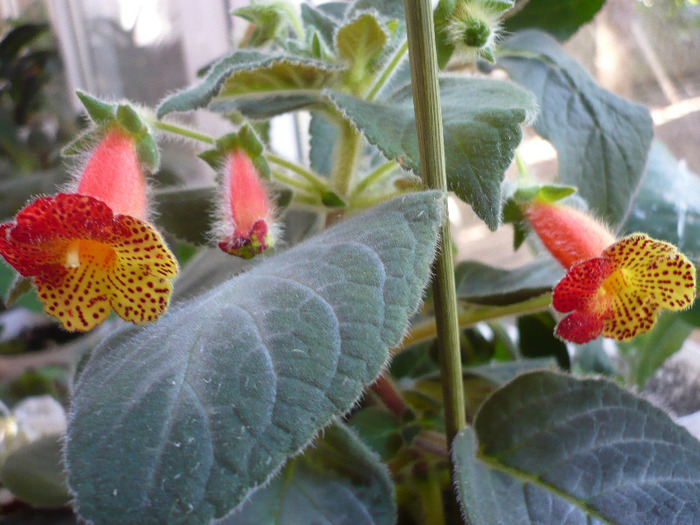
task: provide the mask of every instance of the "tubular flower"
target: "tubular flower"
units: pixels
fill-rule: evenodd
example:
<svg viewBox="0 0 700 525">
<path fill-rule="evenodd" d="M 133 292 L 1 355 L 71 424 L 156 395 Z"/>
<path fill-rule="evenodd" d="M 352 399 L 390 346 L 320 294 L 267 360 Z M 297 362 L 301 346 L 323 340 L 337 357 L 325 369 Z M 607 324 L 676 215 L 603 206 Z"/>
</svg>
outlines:
<svg viewBox="0 0 700 525">
<path fill-rule="evenodd" d="M 161 236 L 145 221 L 126 215 L 115 215 L 106 204 L 92 197 L 75 194 L 59 194 L 54 197 L 39 198 L 20 211 L 15 220 L 0 225 L 0 252 L 11 265 L 25 277 L 33 277 L 40 298 L 47 313 L 58 318 L 66 329 L 73 331 L 87 331 L 104 321 L 112 308 L 123 319 L 139 324 L 156 320 L 167 308 L 171 291 L 170 279 L 176 275 L 178 267 L 173 255 L 167 249 Z"/>
<path fill-rule="evenodd" d="M 140 219 L 146 219 L 147 211 L 147 183 L 136 152 L 135 140 L 129 133 L 114 125 L 105 135 L 92 153 L 81 175 L 74 193 L 90 196 L 107 203 L 114 213 L 127 215 Z"/>
<path fill-rule="evenodd" d="M 225 252 L 245 259 L 249 259 L 273 246 L 275 239 L 273 219 L 273 206 L 262 181 L 257 172 L 250 157 L 242 149 L 236 149 L 226 158 L 224 177 L 224 189 L 217 236 L 219 247 Z"/>
<path fill-rule="evenodd" d="M 642 233 L 631 234 L 598 251 L 606 237 L 605 228 L 580 212 L 558 205 L 538 202 L 526 207 L 525 213 L 546 246 L 569 270 L 553 291 L 553 306 L 557 311 L 568 314 L 556 327 L 555 332 L 560 338 L 579 344 L 585 343 L 601 335 L 623 341 L 650 330 L 655 324 L 661 309 L 677 311 L 690 307 L 695 299 L 696 271 L 692 263 L 671 244 L 653 239 Z M 544 220 L 547 210 L 554 212 Z M 532 208 L 540 208 L 534 214 Z"/>
<path fill-rule="evenodd" d="M 147 213 L 146 182 L 136 151 L 135 139 L 120 127 L 111 127 L 91 154 L 75 188 L 76 193 L 60 193 L 53 197 L 38 198 L 19 212 L 14 221 L 0 224 L 0 254 L 23 276 L 32 277 L 46 312 L 59 319 L 65 328 L 72 331 L 88 331 L 106 319 L 112 308 L 123 319 L 138 324 L 154 321 L 167 309 L 172 288 L 169 278 L 176 276 L 178 265 L 159 233 L 144 219 Z"/>
</svg>

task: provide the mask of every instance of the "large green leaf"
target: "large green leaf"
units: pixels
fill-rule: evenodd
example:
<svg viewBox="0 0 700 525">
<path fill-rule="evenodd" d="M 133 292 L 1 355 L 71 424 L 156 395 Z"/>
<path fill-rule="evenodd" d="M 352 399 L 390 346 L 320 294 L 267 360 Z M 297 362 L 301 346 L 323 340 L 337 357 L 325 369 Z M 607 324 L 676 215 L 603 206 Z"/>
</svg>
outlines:
<svg viewBox="0 0 700 525">
<path fill-rule="evenodd" d="M 561 41 L 565 41 L 577 31 L 579 27 L 590 21 L 603 5 L 606 0 L 558 0 L 554 3 L 549 0 L 529 0 L 521 3 L 525 6 L 505 21 L 505 29 L 509 32 L 523 29 L 536 28 L 546 31 Z"/>
<path fill-rule="evenodd" d="M 339 79 L 344 71 L 343 67 L 305 58 L 283 55 L 271 55 L 256 51 L 235 51 L 212 67 L 202 82 L 170 96 L 158 107 L 157 114 L 159 118 L 174 111 L 186 111 L 205 107 L 212 101 L 220 103 L 244 96 L 257 98 L 272 97 L 299 96 L 335 83 Z"/>
<path fill-rule="evenodd" d="M 386 469 L 377 458 L 347 427 L 337 424 L 325 429 L 323 437 L 301 457 L 292 460 L 270 484 L 255 493 L 238 511 L 217 522 L 217 525 L 294 525 L 320 523 L 355 525 L 393 525 L 396 521 L 396 511 L 393 495 L 393 485 Z"/>
<path fill-rule="evenodd" d="M 513 152 L 521 140 L 520 125 L 535 113 L 535 103 L 530 94 L 512 83 L 481 78 L 447 77 L 440 80 L 441 101 L 443 117 L 448 185 L 460 198 L 471 204 L 477 214 L 494 231 L 500 223 L 501 207 L 501 183 L 513 157 Z M 356 124 L 370 143 L 376 146 L 389 159 L 398 161 L 404 168 L 418 174 L 420 165 L 411 87 L 410 83 L 389 96 L 386 102 L 380 103 L 367 102 L 342 93 L 328 90 L 326 94 L 348 118 Z"/>
<path fill-rule="evenodd" d="M 623 226 L 624 233 L 644 232 L 655 238 L 673 243 L 696 263 L 700 263 L 700 179 L 688 170 L 684 163 L 679 163 L 662 143 L 656 142 L 651 147 L 646 175 L 635 198 L 630 212 Z"/>
<path fill-rule="evenodd" d="M 560 47 L 557 42 L 543 33 L 532 30 L 519 33 L 503 43 L 498 62 L 514 80 L 534 91 L 540 106 L 540 113 L 534 125 L 536 131 L 557 149 L 560 181 L 578 187 L 579 193 L 596 213 L 609 222 L 618 224 L 626 212 L 643 173 L 649 148 L 653 134 L 652 121 L 647 109 L 621 98 L 598 86 L 585 70 Z"/>
<path fill-rule="evenodd" d="M 513 524 L 621 524 L 643 523 L 650 525 L 691 524 L 700 514 L 700 443 L 662 411 L 611 382 L 597 379 L 580 380 L 549 372 L 536 372 L 520 376 L 490 397 L 478 412 L 473 428 L 467 427 L 458 434 L 453 444 L 457 483 L 465 514 L 472 525 Z"/>
<path fill-rule="evenodd" d="M 306 446 L 317 431 L 328 425 L 334 416 L 347 412 L 386 362 L 390 348 L 398 345 L 430 274 L 430 268 L 445 203 L 437 191 L 405 195 L 348 220 L 230 280 L 167 313 L 157 323 L 138 329 L 119 332 L 95 349 L 76 382 L 66 446 L 69 479 L 81 516 L 96 523 L 112 522 L 118 516 L 121 523 L 174 522 L 202 522 L 227 514 L 276 473 L 286 460 Z"/>
<path fill-rule="evenodd" d="M 541 260 L 532 262 L 516 269 L 508 270 L 494 267 L 475 261 L 463 261 L 456 266 L 455 271 L 456 290 L 459 299 L 478 304 L 495 305 L 507 305 L 522 301 L 550 291 L 564 275 L 561 265 L 552 260 Z"/>
</svg>

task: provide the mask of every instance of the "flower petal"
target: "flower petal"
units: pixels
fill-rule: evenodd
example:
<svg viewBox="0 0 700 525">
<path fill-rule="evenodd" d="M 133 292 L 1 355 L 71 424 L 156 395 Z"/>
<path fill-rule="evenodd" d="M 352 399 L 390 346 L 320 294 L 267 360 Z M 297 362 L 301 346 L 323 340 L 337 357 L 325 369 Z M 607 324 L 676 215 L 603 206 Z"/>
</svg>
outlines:
<svg viewBox="0 0 700 525">
<path fill-rule="evenodd" d="M 617 262 L 621 269 L 629 286 L 642 293 L 648 295 L 649 299 L 644 299 L 644 304 L 657 304 L 660 308 L 679 311 L 691 306 L 695 298 L 696 271 L 692 263 L 671 244 L 653 239 L 644 234 L 633 234 L 622 239 L 604 251 L 604 255 Z"/>
<path fill-rule="evenodd" d="M 166 246 L 161 236 L 149 224 L 129 216 L 120 215 L 115 218 L 115 231 L 110 243 L 117 256 L 116 266 L 109 274 L 111 306 L 122 319 L 138 324 L 154 321 L 167 309 L 172 289 L 169 279 L 177 274 L 178 268 L 177 262 Z"/>
<path fill-rule="evenodd" d="M 41 276 L 35 277 L 34 281 L 37 286 L 38 297 L 44 304 L 45 311 L 50 315 L 58 318 L 66 329 L 73 331 L 88 331 L 104 321 L 110 313 L 108 294 L 107 273 L 104 268 L 94 264 L 84 263 L 77 268 L 64 269 L 60 282 L 56 282 L 55 275 L 48 279 Z"/>
<path fill-rule="evenodd" d="M 556 335 L 565 340 L 573 342 L 577 344 L 584 344 L 596 338 L 603 332 L 605 321 L 600 315 L 597 315 L 591 311 L 575 311 L 562 319 L 558 324 L 555 330 Z"/>
<path fill-rule="evenodd" d="M 564 313 L 576 310 L 588 310 L 593 306 L 598 310 L 605 310 L 607 305 L 590 305 L 591 301 L 595 301 L 597 297 L 603 299 L 600 293 L 602 283 L 614 272 L 617 266 L 613 261 L 607 258 L 594 258 L 582 262 L 572 267 L 554 289 L 553 296 L 553 306 L 558 311 Z"/>
</svg>

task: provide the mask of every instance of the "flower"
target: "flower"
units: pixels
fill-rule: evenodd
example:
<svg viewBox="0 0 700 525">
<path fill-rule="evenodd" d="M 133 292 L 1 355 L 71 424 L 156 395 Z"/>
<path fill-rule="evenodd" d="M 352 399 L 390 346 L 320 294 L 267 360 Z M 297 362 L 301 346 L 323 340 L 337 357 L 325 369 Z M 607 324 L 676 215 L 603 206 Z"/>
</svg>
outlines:
<svg viewBox="0 0 700 525">
<path fill-rule="evenodd" d="M 695 299 L 696 273 L 694 265 L 671 244 L 653 239 L 644 234 L 638 233 L 620 239 L 603 251 L 601 256 L 586 260 L 573 266 L 554 290 L 553 305 L 556 310 L 563 313 L 571 312 L 556 326 L 556 334 L 565 339 L 579 344 L 587 342 L 601 335 L 622 341 L 630 339 L 653 328 L 660 309 L 678 311 L 690 307 Z"/>
<path fill-rule="evenodd" d="M 112 308 L 123 319 L 138 324 L 154 321 L 167 309 L 172 288 L 169 279 L 175 276 L 178 270 L 177 262 L 160 235 L 145 219 L 147 212 L 147 184 L 136 149 L 136 138 L 114 123 L 106 129 L 100 141 L 91 153 L 72 193 L 60 193 L 56 196 L 37 198 L 18 213 L 14 221 L 0 224 L 0 254 L 23 276 L 32 277 L 46 312 L 59 319 L 65 328 L 72 331 L 88 331 L 106 319 Z"/>
<path fill-rule="evenodd" d="M 607 228 L 583 212 L 538 198 L 523 205 L 523 212 L 545 246 L 569 271 L 553 290 L 553 307 L 559 312 L 568 314 L 558 324 L 554 332 L 561 338 L 579 344 L 585 343 L 601 335 L 623 341 L 650 330 L 654 325 L 661 309 L 679 311 L 691 306 L 695 298 L 696 270 L 692 263 L 671 244 L 653 239 L 642 233 L 636 233 L 616 241 Z"/>
<path fill-rule="evenodd" d="M 61 193 L 53 197 L 38 198 L 19 212 L 14 221 L 0 224 L 0 254 L 24 277 L 33 277 L 39 298 L 48 314 L 58 318 L 66 329 L 73 331 L 87 331 L 104 321 L 112 308 L 123 319 L 139 324 L 156 320 L 167 308 L 172 287 L 169 279 L 176 275 L 178 268 L 176 260 L 167 248 L 159 233 L 146 221 L 126 215 L 116 214 L 103 202 L 87 195 Z"/>
<path fill-rule="evenodd" d="M 228 154 L 224 166 L 224 190 L 219 214 L 220 218 L 215 234 L 220 248 L 225 252 L 245 259 L 249 259 L 273 246 L 275 241 L 274 215 L 272 203 L 251 159 L 243 149 L 236 149 Z"/>
</svg>

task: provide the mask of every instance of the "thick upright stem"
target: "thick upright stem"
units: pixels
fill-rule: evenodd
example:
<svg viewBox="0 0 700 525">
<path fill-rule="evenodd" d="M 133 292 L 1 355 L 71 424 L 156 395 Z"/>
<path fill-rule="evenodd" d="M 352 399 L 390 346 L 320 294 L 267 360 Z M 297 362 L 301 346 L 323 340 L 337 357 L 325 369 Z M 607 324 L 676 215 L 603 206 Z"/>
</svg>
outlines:
<svg viewBox="0 0 700 525">
<path fill-rule="evenodd" d="M 420 158 L 421 174 L 428 187 L 447 192 L 442 120 L 437 73 L 438 69 L 431 4 L 430 0 L 404 0 L 413 92 Z M 434 305 L 436 317 L 441 377 L 444 404 L 447 441 L 451 444 L 457 432 L 466 425 L 456 297 L 449 222 L 446 214 L 441 230 L 441 243 L 434 265 Z"/>
<path fill-rule="evenodd" d="M 339 123 L 339 131 L 336 144 L 334 149 L 333 168 L 331 175 L 331 179 L 334 191 L 344 198 L 348 195 L 352 178 L 357 168 L 357 165 L 360 155 L 362 143 L 362 138 L 360 133 L 351 122 L 344 119 Z"/>
</svg>

